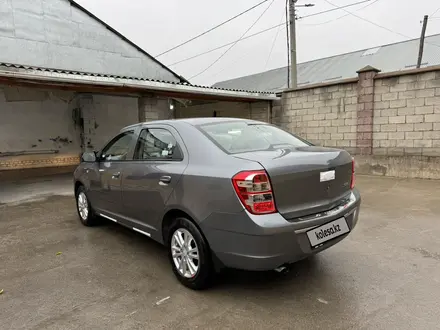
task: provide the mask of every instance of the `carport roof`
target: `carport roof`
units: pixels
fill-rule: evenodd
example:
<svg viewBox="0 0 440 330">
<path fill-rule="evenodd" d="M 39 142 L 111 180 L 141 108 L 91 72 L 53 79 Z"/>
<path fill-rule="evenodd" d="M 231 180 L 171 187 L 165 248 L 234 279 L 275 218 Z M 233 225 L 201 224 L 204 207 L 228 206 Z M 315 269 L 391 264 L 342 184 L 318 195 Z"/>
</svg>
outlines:
<svg viewBox="0 0 440 330">
<path fill-rule="evenodd" d="M 11 84 L 50 88 L 58 88 L 86 92 L 136 93 L 143 93 L 154 92 L 155 94 L 172 97 L 212 100 L 247 101 L 275 100 L 279 99 L 274 92 L 268 92 L 221 88 L 205 86 L 195 85 L 185 82 L 176 82 L 164 81 L 135 77 L 131 77 L 64 70 L 7 63 L 0 63 L 0 82 Z"/>
</svg>

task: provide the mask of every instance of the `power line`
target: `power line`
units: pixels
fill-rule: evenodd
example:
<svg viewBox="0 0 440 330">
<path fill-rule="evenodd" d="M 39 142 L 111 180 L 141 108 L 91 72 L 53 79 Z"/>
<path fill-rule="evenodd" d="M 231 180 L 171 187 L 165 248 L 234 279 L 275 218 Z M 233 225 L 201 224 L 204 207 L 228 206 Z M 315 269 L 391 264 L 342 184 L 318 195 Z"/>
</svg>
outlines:
<svg viewBox="0 0 440 330">
<path fill-rule="evenodd" d="M 190 42 L 195 40 L 204 35 L 218 28 L 235 19 L 252 10 L 256 8 L 269 0 L 263 0 L 263 1 L 244 11 L 221 23 L 196 36 L 191 38 L 190 39 L 175 46 L 157 55 L 156 57 L 159 57 L 176 49 Z"/>
<path fill-rule="evenodd" d="M 245 36 L 255 25 L 267 11 L 271 6 L 274 2 L 276 0 L 272 0 L 268 7 L 266 8 L 254 22 L 242 35 L 238 40 L 237 40 L 223 53 L 213 62 L 207 67 L 205 69 L 188 79 L 192 79 L 202 74 L 212 67 L 214 65 L 230 51 L 237 43 L 245 37 Z"/>
<path fill-rule="evenodd" d="M 271 57 L 274 47 L 280 31 L 281 26 L 282 25 L 279 25 L 272 43 L 270 51 L 267 59 L 265 65 L 264 69 L 266 69 L 269 61 Z M 282 20 L 283 22 L 284 13 L 284 7 L 283 10 L 280 21 L 279 20 L 280 24 L 281 24 Z"/>
<path fill-rule="evenodd" d="M 358 2 L 346 5 L 340 7 L 327 10 L 315 13 L 300 17 L 298 17 L 298 19 L 302 19 L 318 15 L 330 12 L 341 9 L 353 6 L 371 1 L 372 0 L 364 0 Z"/>
<path fill-rule="evenodd" d="M 277 28 L 277 27 L 285 24 L 285 22 L 282 23 L 268 28 L 255 33 L 245 37 L 222 45 L 206 51 L 195 55 L 184 59 L 174 63 L 168 65 L 168 66 L 172 66 L 188 61 L 207 54 L 223 48 L 233 44 L 238 41 L 242 41 L 253 37 Z"/>
<path fill-rule="evenodd" d="M 232 62 L 224 66 L 216 72 L 207 76 L 205 76 L 206 79 L 214 77 L 218 75 L 224 71 L 228 68 L 237 63 L 245 58 L 246 58 L 255 51 L 251 50 L 245 53 L 241 56 L 237 58 Z M 280 28 L 280 30 L 284 28 L 282 25 Z"/>
<path fill-rule="evenodd" d="M 250 35 L 222 45 L 192 56 L 178 61 L 168 65 L 170 67 L 199 57 L 231 45 L 237 42 L 245 40 L 261 34 L 269 31 L 273 29 L 277 28 L 282 25 L 284 25 L 289 22 L 283 22 L 283 23 L 273 26 L 255 33 Z M 362 1 L 342 6 L 339 8 L 341 9 L 352 6 L 367 2 L 372 0 L 366 0 Z M 330 11 L 338 10 L 338 8 L 335 9 L 327 10 L 313 14 L 311 15 L 314 16 L 321 14 L 324 14 Z M 303 18 L 310 17 L 310 15 L 308 15 L 303 17 Z"/>
<path fill-rule="evenodd" d="M 440 7 L 438 8 L 430 15 L 428 16 L 430 17 L 435 15 L 440 9 Z"/>
<path fill-rule="evenodd" d="M 348 13 L 334 19 L 329 20 L 324 22 L 313 24 L 301 24 L 304 26 L 318 26 L 330 23 L 336 21 L 345 17 L 349 16 L 350 14 L 349 15 Z M 380 0 L 376 0 L 369 4 L 368 4 L 365 6 L 358 9 L 355 10 L 358 11 L 359 11 L 364 9 L 374 4 Z"/>
<path fill-rule="evenodd" d="M 415 39 L 413 38 L 396 31 L 390 29 L 386 27 L 371 21 L 367 19 L 357 15 L 344 9 L 342 8 L 344 7 L 339 7 L 328 0 L 323 0 L 326 2 L 335 7 L 337 8 L 335 9 L 341 9 L 348 13 L 349 14 L 357 18 L 367 22 L 378 27 L 388 31 L 392 33 L 397 35 L 402 36 L 406 39 Z M 425 42 L 428 44 L 438 47 L 440 47 L 440 46 L 429 42 Z"/>
<path fill-rule="evenodd" d="M 324 1 L 333 6 L 337 8 L 335 9 L 341 9 L 346 12 L 350 15 L 374 25 L 378 27 L 386 30 L 392 33 L 402 36 L 406 38 L 412 39 L 412 38 L 398 32 L 392 30 L 388 28 L 371 21 L 367 19 L 357 15 L 342 8 L 334 4 L 328 0 L 324 0 Z"/>
</svg>

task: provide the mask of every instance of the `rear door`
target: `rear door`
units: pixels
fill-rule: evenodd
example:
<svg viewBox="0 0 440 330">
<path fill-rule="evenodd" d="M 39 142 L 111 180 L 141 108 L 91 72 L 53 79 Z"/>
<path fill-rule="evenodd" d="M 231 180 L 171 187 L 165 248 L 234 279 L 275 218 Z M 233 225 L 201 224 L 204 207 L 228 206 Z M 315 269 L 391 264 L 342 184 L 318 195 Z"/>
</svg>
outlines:
<svg viewBox="0 0 440 330">
<path fill-rule="evenodd" d="M 122 200 L 124 213 L 130 222 L 132 222 L 150 235 L 154 235 L 160 226 L 166 203 L 181 177 L 188 163 L 188 159 L 187 152 L 181 139 L 177 131 L 171 125 L 147 125 L 142 127 L 135 147 L 133 159 L 127 166 L 122 176 Z"/>
</svg>

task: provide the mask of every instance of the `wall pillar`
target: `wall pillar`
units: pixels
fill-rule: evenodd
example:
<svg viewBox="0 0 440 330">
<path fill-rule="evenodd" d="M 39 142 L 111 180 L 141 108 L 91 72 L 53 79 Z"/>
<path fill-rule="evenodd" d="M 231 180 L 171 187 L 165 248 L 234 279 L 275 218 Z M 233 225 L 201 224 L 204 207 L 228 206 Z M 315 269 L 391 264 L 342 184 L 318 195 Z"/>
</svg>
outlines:
<svg viewBox="0 0 440 330">
<path fill-rule="evenodd" d="M 373 146 L 373 127 L 374 105 L 374 76 L 381 71 L 371 66 L 367 66 L 357 71 L 359 78 L 357 88 L 358 99 L 357 106 L 357 122 L 356 145 L 356 153 L 362 155 L 371 155 Z"/>
<path fill-rule="evenodd" d="M 81 139 L 81 147 L 83 152 L 90 151 L 94 151 L 95 147 L 92 142 L 95 135 L 96 127 L 96 122 L 94 106 L 94 102 L 93 95 L 89 94 L 82 94 L 78 96 L 78 107 L 81 111 L 82 124 Z"/>
</svg>

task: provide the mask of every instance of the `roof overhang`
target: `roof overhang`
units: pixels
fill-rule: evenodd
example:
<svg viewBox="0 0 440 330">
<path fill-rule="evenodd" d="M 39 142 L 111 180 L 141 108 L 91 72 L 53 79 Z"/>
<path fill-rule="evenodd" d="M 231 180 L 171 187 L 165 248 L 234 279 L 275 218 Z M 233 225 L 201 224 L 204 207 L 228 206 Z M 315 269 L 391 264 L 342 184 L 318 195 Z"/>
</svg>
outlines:
<svg viewBox="0 0 440 330">
<path fill-rule="evenodd" d="M 152 93 L 162 96 L 178 98 L 209 100 L 238 101 L 265 101 L 277 100 L 280 98 L 274 93 L 242 91 L 237 91 L 178 83 L 147 80 L 127 77 L 120 77 L 96 75 L 87 73 L 67 72 L 56 70 L 41 70 L 40 68 L 7 66 L 0 66 L 0 82 L 7 84 L 22 85 L 47 88 L 52 88 L 82 92 L 111 93 L 133 94 Z"/>
</svg>

